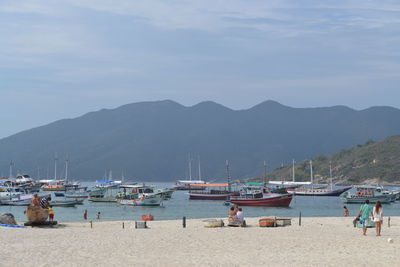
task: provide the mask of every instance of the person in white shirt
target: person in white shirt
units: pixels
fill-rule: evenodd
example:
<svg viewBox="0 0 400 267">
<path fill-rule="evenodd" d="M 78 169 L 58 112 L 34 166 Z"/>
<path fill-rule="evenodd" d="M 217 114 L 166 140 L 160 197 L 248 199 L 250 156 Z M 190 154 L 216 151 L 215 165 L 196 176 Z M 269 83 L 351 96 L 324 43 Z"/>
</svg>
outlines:
<svg viewBox="0 0 400 267">
<path fill-rule="evenodd" d="M 245 221 L 244 220 L 244 214 L 242 210 L 242 208 L 238 208 L 238 210 L 236 214 L 237 219 L 241 222 Z"/>
<path fill-rule="evenodd" d="M 382 206 L 380 201 L 377 201 L 377 202 L 374 208 L 373 209 L 373 218 L 375 225 L 376 232 L 376 236 L 380 236 L 381 234 L 381 228 L 383 221 L 383 211 Z"/>
</svg>

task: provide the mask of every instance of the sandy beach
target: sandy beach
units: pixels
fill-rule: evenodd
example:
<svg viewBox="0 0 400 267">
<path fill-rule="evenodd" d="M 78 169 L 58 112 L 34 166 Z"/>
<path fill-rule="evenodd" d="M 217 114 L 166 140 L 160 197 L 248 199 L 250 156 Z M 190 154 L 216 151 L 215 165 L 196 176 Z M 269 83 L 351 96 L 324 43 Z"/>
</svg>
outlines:
<svg viewBox="0 0 400 267">
<path fill-rule="evenodd" d="M 375 229 L 368 229 L 367 236 L 362 236 L 361 229 L 353 229 L 352 218 L 333 217 L 335 218 L 302 218 L 302 225 L 298 226 L 298 218 L 292 219 L 292 226 L 273 228 L 258 228 L 258 218 L 245 218 L 249 226 L 245 228 L 205 228 L 201 219 L 187 220 L 187 227 L 183 229 L 181 220 L 161 221 L 148 222 L 149 229 L 134 229 L 134 222 L 125 221 L 125 229 L 122 229 L 122 222 L 104 222 L 94 221 L 92 230 L 89 223 L 62 223 L 56 228 L 36 228 L 20 229 L 0 227 L 0 238 L 2 245 L 0 252 L 0 266 L 109 266 L 113 265 L 130 266 L 275 266 L 279 265 L 290 266 L 338 266 L 342 265 L 365 266 L 398 266 L 400 262 L 400 217 L 391 217 L 391 227 L 387 228 L 387 221 L 383 222 L 382 237 L 375 237 Z M 389 244 L 388 238 L 392 238 L 394 242 Z"/>
</svg>

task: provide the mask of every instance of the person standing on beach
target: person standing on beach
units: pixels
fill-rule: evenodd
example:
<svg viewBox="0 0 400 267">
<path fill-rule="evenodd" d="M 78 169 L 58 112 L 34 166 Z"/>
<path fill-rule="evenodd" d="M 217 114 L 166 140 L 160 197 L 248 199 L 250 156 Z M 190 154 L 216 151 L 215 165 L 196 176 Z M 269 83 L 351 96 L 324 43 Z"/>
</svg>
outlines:
<svg viewBox="0 0 400 267">
<path fill-rule="evenodd" d="M 84 220 L 87 220 L 87 217 L 88 213 L 86 209 L 85 210 L 83 216 Z"/>
<path fill-rule="evenodd" d="M 52 206 L 49 206 L 48 211 L 49 209 L 49 221 L 53 221 L 54 219 L 54 209 L 53 211 Z"/>
<path fill-rule="evenodd" d="M 372 213 L 373 208 L 370 206 L 369 205 L 369 200 L 366 200 L 364 205 L 361 206 L 359 213 L 360 220 L 362 224 L 363 228 L 363 235 L 366 235 L 367 229 L 369 222 L 369 218 Z"/>
<path fill-rule="evenodd" d="M 381 228 L 383 221 L 383 213 L 382 206 L 380 201 L 377 201 L 377 202 L 374 208 L 373 209 L 373 218 L 375 225 L 376 232 L 376 236 L 381 236 Z"/>
<path fill-rule="evenodd" d="M 100 214 L 102 213 L 98 212 L 97 214 L 97 218 L 99 221 L 100 218 Z"/>
</svg>

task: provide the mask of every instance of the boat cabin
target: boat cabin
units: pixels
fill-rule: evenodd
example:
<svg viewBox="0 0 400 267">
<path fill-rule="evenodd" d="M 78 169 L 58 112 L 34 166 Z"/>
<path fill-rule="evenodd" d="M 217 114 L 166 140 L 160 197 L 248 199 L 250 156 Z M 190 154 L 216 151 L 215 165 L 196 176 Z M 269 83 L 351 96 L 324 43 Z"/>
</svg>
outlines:
<svg viewBox="0 0 400 267">
<path fill-rule="evenodd" d="M 152 186 L 147 186 L 143 184 L 134 184 L 132 185 L 122 185 L 118 188 L 120 188 L 120 193 L 119 191 L 118 196 L 119 198 L 130 199 L 135 199 L 140 198 L 144 196 L 147 196 L 156 194 L 154 191 L 154 187 Z"/>
<path fill-rule="evenodd" d="M 379 186 L 368 185 L 365 185 L 361 186 L 356 186 L 356 191 L 355 195 L 358 196 L 362 196 L 371 197 L 376 196 L 383 195 L 383 188 Z"/>
<path fill-rule="evenodd" d="M 240 193 L 240 197 L 243 198 L 247 198 L 251 199 L 258 198 L 263 198 L 265 192 L 266 193 L 267 193 L 267 189 L 263 186 L 259 185 L 245 185 L 241 188 Z"/>
</svg>

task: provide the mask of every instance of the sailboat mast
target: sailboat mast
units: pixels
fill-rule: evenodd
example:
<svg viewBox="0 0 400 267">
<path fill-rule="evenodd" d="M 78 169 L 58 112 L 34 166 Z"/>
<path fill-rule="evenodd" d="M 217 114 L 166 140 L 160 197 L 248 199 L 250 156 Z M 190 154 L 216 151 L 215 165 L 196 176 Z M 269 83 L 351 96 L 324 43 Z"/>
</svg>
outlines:
<svg viewBox="0 0 400 267">
<path fill-rule="evenodd" d="M 332 163 L 330 160 L 330 184 L 331 192 L 333 189 L 333 185 L 332 170 Z"/>
<path fill-rule="evenodd" d="M 231 192 L 231 188 L 230 175 L 229 163 L 227 159 L 226 161 L 226 167 L 227 175 L 228 187 L 228 191 Z"/>
<path fill-rule="evenodd" d="M 55 172 L 54 175 L 54 179 L 57 180 L 57 164 L 58 158 L 57 153 L 55 153 L 54 162 L 54 168 Z"/>
<path fill-rule="evenodd" d="M 313 171 L 312 160 L 310 160 L 310 174 L 311 178 L 310 176 L 312 188 L 313 191 Z"/>
<path fill-rule="evenodd" d="M 199 155 L 198 162 L 198 180 L 201 180 L 201 168 L 200 157 Z"/>
<path fill-rule="evenodd" d="M 264 185 L 268 184 L 267 183 L 267 165 L 265 160 L 264 162 Z"/>
<path fill-rule="evenodd" d="M 11 159 L 9 170 L 9 178 L 12 178 L 13 168 L 14 163 Z"/>
<path fill-rule="evenodd" d="M 69 162 L 68 155 L 65 161 L 65 183 L 67 183 L 68 177 L 68 164 Z"/>
<path fill-rule="evenodd" d="M 292 182 L 295 183 L 295 161 L 293 158 L 292 165 Z"/>
<path fill-rule="evenodd" d="M 189 179 L 191 182 L 192 178 L 192 172 L 191 159 L 190 152 L 188 156 L 189 171 Z"/>
</svg>

